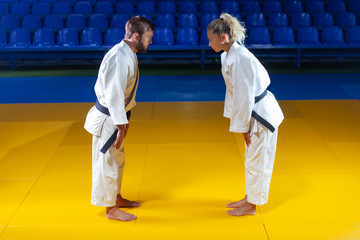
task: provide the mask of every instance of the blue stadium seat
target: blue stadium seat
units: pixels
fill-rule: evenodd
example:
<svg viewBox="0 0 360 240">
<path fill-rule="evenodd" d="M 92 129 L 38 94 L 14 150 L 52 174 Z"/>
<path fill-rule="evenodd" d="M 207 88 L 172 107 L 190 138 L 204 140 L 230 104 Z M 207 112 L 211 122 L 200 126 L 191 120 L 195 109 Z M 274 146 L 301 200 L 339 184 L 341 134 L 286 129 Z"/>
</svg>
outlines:
<svg viewBox="0 0 360 240">
<path fill-rule="evenodd" d="M 23 17 L 21 27 L 29 30 L 30 33 L 34 33 L 35 31 L 36 30 L 41 28 L 41 20 L 39 16 L 35 15 L 28 15 Z"/>
<path fill-rule="evenodd" d="M 261 13 L 250 13 L 247 17 L 245 23 L 246 28 L 249 29 L 255 27 L 260 27 L 265 26 L 265 18 L 263 14 Z"/>
<path fill-rule="evenodd" d="M 191 1 L 186 1 L 184 2 L 180 2 L 179 11 L 177 11 L 181 14 L 197 14 L 197 10 L 196 3 Z"/>
<path fill-rule="evenodd" d="M 161 14 L 175 14 L 176 12 L 176 6 L 174 2 L 170 1 L 162 1 L 164 2 L 159 2 L 157 12 Z"/>
<path fill-rule="evenodd" d="M 194 28 L 187 27 L 185 28 L 180 28 L 177 33 L 176 40 L 176 45 L 183 46 L 197 46 L 198 44 L 198 37 L 197 30 Z"/>
<path fill-rule="evenodd" d="M 170 28 L 165 28 L 159 27 L 161 28 L 155 28 L 153 40 L 153 45 L 164 46 L 170 46 L 174 45 L 174 34 L 172 29 Z"/>
<path fill-rule="evenodd" d="M 64 22 L 62 16 L 53 14 L 54 15 L 50 15 L 46 16 L 44 23 L 44 28 L 51 28 L 54 33 L 58 33 L 59 31 L 60 30 L 64 28 Z"/>
<path fill-rule="evenodd" d="M 346 30 L 351 27 L 355 27 L 357 25 L 357 21 L 356 16 L 354 13 L 350 12 L 342 12 L 344 13 L 339 13 L 339 15 L 337 17 L 337 24 L 335 24 L 344 30 Z"/>
<path fill-rule="evenodd" d="M 73 12 L 75 14 L 82 14 L 85 18 L 89 18 L 92 14 L 92 8 L 91 3 L 87 2 L 78 2 L 74 5 Z"/>
<path fill-rule="evenodd" d="M 296 13 L 302 13 L 303 11 L 303 7 L 302 2 L 294 0 L 287 0 L 285 6 L 285 13 L 289 16 L 291 16 Z"/>
<path fill-rule="evenodd" d="M 333 26 L 334 24 L 334 20 L 332 14 L 327 12 L 323 12 L 325 13 L 319 13 L 314 16 L 314 26 L 318 28 L 319 30 L 323 30 L 326 27 Z"/>
<path fill-rule="evenodd" d="M 42 2 L 38 2 L 34 4 L 32 8 L 32 13 L 33 15 L 37 15 L 41 17 L 43 19 L 50 14 L 51 14 L 51 8 L 49 3 Z"/>
<path fill-rule="evenodd" d="M 207 28 L 208 24 L 219 17 L 218 14 L 212 13 L 213 14 L 209 13 L 210 14 L 202 14 L 200 20 L 200 27 L 205 28 Z"/>
<path fill-rule="evenodd" d="M 277 27 L 284 27 L 289 25 L 289 23 L 287 15 L 284 13 L 274 13 L 270 15 L 268 23 L 268 27 L 271 29 L 275 29 Z"/>
<path fill-rule="evenodd" d="M 78 38 L 78 34 L 76 30 L 72 28 L 64 28 L 59 31 L 57 38 L 57 43 L 55 46 L 55 47 L 60 48 L 64 48 L 75 47 L 77 46 L 79 42 Z"/>
<path fill-rule="evenodd" d="M 88 2 L 94 7 L 97 1 L 98 0 L 83 0 L 81 1 Z"/>
<path fill-rule="evenodd" d="M 146 18 L 152 22 L 153 22 L 153 19 L 151 14 L 139 14 L 139 16 L 142 16 Z"/>
<path fill-rule="evenodd" d="M 316 28 L 312 27 L 302 27 L 304 28 L 300 28 L 298 32 L 298 36 L 297 40 L 299 45 L 311 45 L 318 46 L 320 45 L 318 31 Z"/>
<path fill-rule="evenodd" d="M 64 2 L 69 3 L 72 7 L 76 4 L 77 0 L 57 0 L 60 2 Z"/>
<path fill-rule="evenodd" d="M 37 1 L 38 0 L 20 0 L 20 2 L 22 2 L 27 3 L 30 7 L 34 5 Z"/>
<path fill-rule="evenodd" d="M 259 2 L 251 0 L 248 0 L 243 2 L 242 13 L 243 16 L 246 16 L 251 13 L 257 13 L 261 12 L 261 10 Z"/>
<path fill-rule="evenodd" d="M 94 28 L 88 28 L 84 29 L 81 35 L 81 41 L 78 47 L 92 47 L 99 48 L 102 44 L 102 37 L 101 33 L 98 29 Z"/>
<path fill-rule="evenodd" d="M 1 48 L 7 45 L 7 40 L 6 33 L 4 29 L 0 29 L 0 48 Z"/>
<path fill-rule="evenodd" d="M 70 3 L 66 2 L 58 2 L 54 4 L 53 9 L 53 14 L 60 15 L 65 19 L 66 18 L 72 13 L 71 11 L 71 7 Z"/>
<path fill-rule="evenodd" d="M 137 7 L 137 11 L 135 11 L 139 14 L 150 14 L 155 13 L 155 7 L 153 2 L 147 1 L 140 1 L 139 3 L 138 1 Z"/>
<path fill-rule="evenodd" d="M 105 41 L 104 46 L 109 47 L 111 47 L 119 43 L 123 40 L 125 32 L 123 29 L 117 28 L 109 28 L 106 33 L 105 36 Z"/>
<path fill-rule="evenodd" d="M 351 12 L 355 13 L 358 16 L 360 16 L 360 1 L 358 0 L 352 0 L 349 2 L 349 6 L 348 11 Z"/>
<path fill-rule="evenodd" d="M 270 44 L 270 35 L 269 30 L 265 27 L 256 27 L 251 29 L 249 35 L 248 39 L 248 43 L 251 45 L 265 45 Z"/>
<path fill-rule="evenodd" d="M 293 29 L 290 27 L 277 27 L 279 28 L 275 28 L 273 35 L 273 43 L 275 46 L 280 45 L 292 46 L 296 46 L 294 34 Z"/>
<path fill-rule="evenodd" d="M 115 13 L 120 14 L 131 14 L 135 12 L 134 10 L 134 6 L 132 2 L 125 1 L 121 1 L 116 4 Z"/>
<path fill-rule="evenodd" d="M 108 24 L 107 17 L 103 14 L 92 14 L 89 20 L 88 27 L 91 28 L 95 28 L 99 30 L 103 33 L 105 33 L 108 28 Z"/>
<path fill-rule="evenodd" d="M 43 28 L 36 30 L 34 34 L 33 43 L 30 47 L 33 48 L 50 48 L 54 46 L 55 42 L 54 33 L 51 29 L 47 28 Z"/>
<path fill-rule="evenodd" d="M 114 8 L 116 6 L 117 2 L 117 0 L 97 0 L 97 2 L 108 2 L 112 4 Z"/>
<path fill-rule="evenodd" d="M 232 16 L 236 18 L 237 20 L 242 22 L 243 21 L 242 17 L 240 13 L 232 13 Z"/>
<path fill-rule="evenodd" d="M 318 13 L 326 12 L 325 11 L 325 7 L 323 1 L 319 0 L 311 0 L 306 3 L 306 12 L 313 16 Z"/>
<path fill-rule="evenodd" d="M 327 11 L 335 16 L 342 12 L 346 12 L 346 6 L 344 2 L 340 0 L 330 0 L 328 3 L 327 7 Z"/>
<path fill-rule="evenodd" d="M 168 28 L 174 29 L 176 25 L 175 22 L 175 18 L 173 14 L 158 14 L 156 21 L 156 25 L 157 27 Z"/>
<path fill-rule="evenodd" d="M 12 5 L 18 2 L 18 0 L 1 0 L 1 2 L 6 3 L 9 7 L 10 9 Z"/>
<path fill-rule="evenodd" d="M 69 15 L 66 21 L 66 28 L 72 28 L 76 30 L 76 31 L 80 33 L 81 32 L 86 28 L 86 21 L 84 16 L 80 14 L 72 14 L 70 15 Z"/>
<path fill-rule="evenodd" d="M 0 2 L 0 16 L 4 16 L 9 14 L 9 12 L 8 5 L 6 3 Z"/>
<path fill-rule="evenodd" d="M 95 6 L 94 13 L 97 13 L 107 15 L 105 16 L 110 17 L 112 16 L 114 12 L 113 9 L 113 5 L 109 2 L 105 1 L 103 2 L 97 2 Z"/>
<path fill-rule="evenodd" d="M 221 1 L 221 11 L 224 12 L 232 14 L 236 13 L 240 13 L 240 10 L 239 5 L 237 1 Z"/>
<path fill-rule="evenodd" d="M 356 26 L 358 27 L 353 27 L 348 29 L 347 34 L 347 41 L 348 45 L 353 46 L 360 46 L 360 26 Z"/>
<path fill-rule="evenodd" d="M 178 23 L 178 27 L 184 28 L 187 27 L 191 28 L 194 27 L 198 27 L 197 16 L 194 14 L 181 14 L 179 17 Z"/>
<path fill-rule="evenodd" d="M 292 16 L 291 23 L 291 27 L 295 30 L 297 30 L 302 27 L 311 26 L 311 18 L 309 14 L 307 13 L 296 13 Z"/>
<path fill-rule="evenodd" d="M 111 27 L 114 28 L 118 28 L 125 29 L 126 22 L 129 20 L 129 16 L 126 14 L 114 14 L 112 18 L 111 19 Z"/>
<path fill-rule="evenodd" d="M 342 32 L 341 28 L 333 26 L 334 27 L 328 27 L 323 30 L 322 35 L 322 42 L 324 46 L 344 46 L 345 44 L 343 36 L 343 32 Z"/>
<path fill-rule="evenodd" d="M 218 12 L 218 6 L 216 2 L 214 1 L 202 1 L 200 5 L 200 13 L 204 14 L 208 13 L 208 14 L 212 13 L 213 14 L 217 14 Z"/>
<path fill-rule="evenodd" d="M 264 4 L 263 9 L 263 13 L 265 16 L 269 16 L 274 13 L 278 13 L 282 12 L 282 10 L 281 3 L 278 1 L 265 1 Z"/>
<path fill-rule="evenodd" d="M 29 31 L 27 29 L 23 29 L 19 28 L 11 31 L 10 35 L 9 44 L 5 47 L 14 48 L 26 48 L 31 44 L 30 35 Z"/>
<path fill-rule="evenodd" d="M 30 9 L 28 4 L 27 3 L 20 2 L 13 4 L 13 6 L 11 8 L 11 14 L 16 16 L 20 19 L 24 16 L 29 15 L 30 13 Z"/>
<path fill-rule="evenodd" d="M 39 2 L 42 2 L 47 3 L 51 6 L 54 6 L 56 2 L 57 3 L 59 1 L 55 0 L 39 0 Z"/>
<path fill-rule="evenodd" d="M 11 15 L 1 16 L 1 25 L 0 27 L 6 31 L 8 33 L 9 33 L 14 29 L 20 28 L 19 27 L 19 21 L 17 16 Z"/>
<path fill-rule="evenodd" d="M 209 44 L 209 40 L 207 34 L 207 28 L 203 28 L 201 32 L 200 39 L 200 45 L 204 46 L 208 46 Z"/>
</svg>

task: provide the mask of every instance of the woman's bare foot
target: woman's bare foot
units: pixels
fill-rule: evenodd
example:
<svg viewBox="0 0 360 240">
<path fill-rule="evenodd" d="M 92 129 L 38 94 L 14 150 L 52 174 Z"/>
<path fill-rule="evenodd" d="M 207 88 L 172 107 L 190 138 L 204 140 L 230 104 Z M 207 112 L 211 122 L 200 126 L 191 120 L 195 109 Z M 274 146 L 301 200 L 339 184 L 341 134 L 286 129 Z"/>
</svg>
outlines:
<svg viewBox="0 0 360 240">
<path fill-rule="evenodd" d="M 242 206 L 247 203 L 247 194 L 242 200 L 235 202 L 234 202 L 227 204 L 227 207 L 230 208 L 237 208 Z"/>
<path fill-rule="evenodd" d="M 122 197 L 119 193 L 117 196 L 116 202 L 116 206 L 117 208 L 126 207 L 140 207 L 141 205 L 140 203 L 133 201 L 128 200 L 123 198 Z"/>
<path fill-rule="evenodd" d="M 248 202 L 245 203 L 245 204 L 240 207 L 233 209 L 228 211 L 228 214 L 232 216 L 236 216 L 251 215 L 255 215 L 256 213 L 256 205 L 252 204 Z"/>
<path fill-rule="evenodd" d="M 107 218 L 122 221 L 132 221 L 136 219 L 136 216 L 129 213 L 127 213 L 118 209 L 116 206 L 112 206 L 114 207 L 107 207 L 106 212 L 106 216 Z"/>
</svg>

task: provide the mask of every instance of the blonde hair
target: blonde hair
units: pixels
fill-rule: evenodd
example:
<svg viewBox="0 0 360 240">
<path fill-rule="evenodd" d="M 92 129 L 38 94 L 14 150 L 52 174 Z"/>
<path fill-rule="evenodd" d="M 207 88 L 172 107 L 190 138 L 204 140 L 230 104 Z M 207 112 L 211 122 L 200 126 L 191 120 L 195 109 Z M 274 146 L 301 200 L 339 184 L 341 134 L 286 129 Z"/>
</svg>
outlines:
<svg viewBox="0 0 360 240">
<path fill-rule="evenodd" d="M 246 35 L 245 36 L 246 30 L 244 24 L 239 21 L 234 17 L 231 15 L 227 13 L 222 13 L 220 17 L 220 19 L 216 19 L 211 22 L 208 26 L 207 29 L 209 30 L 213 30 L 213 34 L 217 34 L 220 35 L 224 34 L 228 35 L 231 40 L 239 42 L 242 45 L 244 45 L 244 42 Z"/>
</svg>

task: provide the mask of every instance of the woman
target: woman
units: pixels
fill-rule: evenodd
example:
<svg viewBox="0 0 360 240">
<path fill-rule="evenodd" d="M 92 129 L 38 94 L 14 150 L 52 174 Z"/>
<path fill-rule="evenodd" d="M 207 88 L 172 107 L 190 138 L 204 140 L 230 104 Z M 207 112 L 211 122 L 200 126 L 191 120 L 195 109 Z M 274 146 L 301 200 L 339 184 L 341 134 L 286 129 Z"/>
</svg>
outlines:
<svg viewBox="0 0 360 240">
<path fill-rule="evenodd" d="M 262 205 L 268 202 L 269 189 L 275 155 L 277 139 L 277 129 L 284 117 L 280 108 L 274 96 L 267 88 L 270 83 L 270 78 L 266 70 L 258 60 L 248 49 L 244 47 L 245 29 L 241 23 L 234 17 L 228 14 L 224 13 L 217 19 L 208 24 L 207 33 L 209 40 L 209 45 L 215 52 L 224 51 L 221 56 L 222 72 L 226 86 L 226 92 L 224 112 L 224 117 L 230 118 L 230 132 L 242 133 L 245 141 L 245 172 L 246 194 L 242 200 L 230 203 L 226 206 L 234 208 L 227 213 L 234 216 L 251 215 L 256 215 L 256 205 Z"/>
</svg>

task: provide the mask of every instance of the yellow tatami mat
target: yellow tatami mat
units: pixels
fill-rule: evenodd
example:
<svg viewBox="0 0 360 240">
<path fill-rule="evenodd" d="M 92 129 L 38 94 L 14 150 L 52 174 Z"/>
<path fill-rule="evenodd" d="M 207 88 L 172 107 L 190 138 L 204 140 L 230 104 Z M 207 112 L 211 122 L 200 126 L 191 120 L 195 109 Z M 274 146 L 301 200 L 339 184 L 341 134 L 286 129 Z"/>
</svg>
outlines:
<svg viewBox="0 0 360 240">
<path fill-rule="evenodd" d="M 360 194 L 360 114 L 360 101 L 350 100 L 335 101 L 279 101 L 286 117 L 279 130 L 278 146 L 268 204 L 258 207 L 256 216 L 233 217 L 226 214 L 226 204 L 240 199 L 245 195 L 244 162 L 244 143 L 240 134 L 229 133 L 229 121 L 222 117 L 223 102 L 211 102 L 139 103 L 133 110 L 131 125 L 125 144 L 126 160 L 123 184 L 123 197 L 142 202 L 142 207 L 124 210 L 137 216 L 137 220 L 132 222 L 119 222 L 105 218 L 105 209 L 90 205 L 91 179 L 91 136 L 83 128 L 85 117 L 93 103 L 75 104 L 18 104 L 0 105 L 0 130 L 2 134 L 0 141 L 0 240 L 47 239 L 56 240 L 117 238 L 122 239 L 300 239 L 360 239 L 360 209 L 358 205 Z"/>
</svg>

